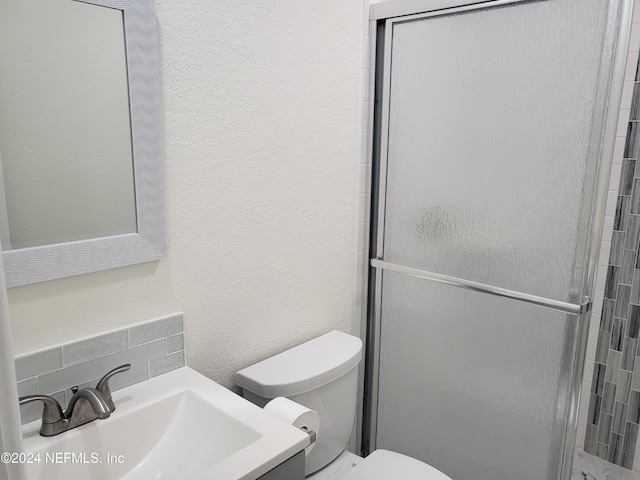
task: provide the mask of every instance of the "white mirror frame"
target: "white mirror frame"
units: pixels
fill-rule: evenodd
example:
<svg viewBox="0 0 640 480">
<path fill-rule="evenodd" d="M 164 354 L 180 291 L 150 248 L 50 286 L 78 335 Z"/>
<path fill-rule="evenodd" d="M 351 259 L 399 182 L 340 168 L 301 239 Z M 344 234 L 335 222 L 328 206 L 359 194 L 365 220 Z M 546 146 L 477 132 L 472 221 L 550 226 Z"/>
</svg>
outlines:
<svg viewBox="0 0 640 480">
<path fill-rule="evenodd" d="M 137 223 L 137 233 L 126 234 L 12 250 L 3 253 L 7 287 L 13 287 L 156 260 L 166 255 L 166 243 L 162 171 L 163 157 L 163 134 L 161 116 L 156 24 L 153 0 L 74 0 L 99 6 L 123 11 L 129 93 L 133 162 Z"/>
</svg>

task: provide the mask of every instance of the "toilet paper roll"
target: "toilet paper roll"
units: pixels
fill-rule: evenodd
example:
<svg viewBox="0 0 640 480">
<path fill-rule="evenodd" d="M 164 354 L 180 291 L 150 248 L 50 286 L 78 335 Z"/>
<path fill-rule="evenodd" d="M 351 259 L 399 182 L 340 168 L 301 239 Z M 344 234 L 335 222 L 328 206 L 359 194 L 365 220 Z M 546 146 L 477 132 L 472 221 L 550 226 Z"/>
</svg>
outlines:
<svg viewBox="0 0 640 480">
<path fill-rule="evenodd" d="M 298 428 L 304 427 L 310 431 L 314 431 L 318 435 L 320 426 L 319 417 L 317 412 L 307 408 L 287 398 L 281 397 L 276 397 L 264 406 L 264 410 L 273 414 L 290 424 Z M 305 456 L 308 455 L 315 445 L 314 442 L 305 449 Z"/>
</svg>

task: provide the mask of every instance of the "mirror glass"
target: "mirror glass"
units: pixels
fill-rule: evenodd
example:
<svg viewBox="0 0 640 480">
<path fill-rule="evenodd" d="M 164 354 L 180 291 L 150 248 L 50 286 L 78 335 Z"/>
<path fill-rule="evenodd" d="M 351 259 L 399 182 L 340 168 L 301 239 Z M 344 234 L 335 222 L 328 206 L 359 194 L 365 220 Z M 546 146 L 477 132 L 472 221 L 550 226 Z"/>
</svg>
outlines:
<svg viewBox="0 0 640 480">
<path fill-rule="evenodd" d="M 153 0 L 0 0 L 0 163 L 4 164 L 0 171 L 0 236 L 7 287 L 14 287 L 156 260 L 166 255 L 163 183 L 163 139 L 156 24 Z"/>
<path fill-rule="evenodd" d="M 135 187 L 123 10 L 69 0 L 1 0 L 0 5 L 0 157 L 5 195 L 0 195 L 0 227 L 3 250 L 19 249 L 137 232 Z"/>
</svg>

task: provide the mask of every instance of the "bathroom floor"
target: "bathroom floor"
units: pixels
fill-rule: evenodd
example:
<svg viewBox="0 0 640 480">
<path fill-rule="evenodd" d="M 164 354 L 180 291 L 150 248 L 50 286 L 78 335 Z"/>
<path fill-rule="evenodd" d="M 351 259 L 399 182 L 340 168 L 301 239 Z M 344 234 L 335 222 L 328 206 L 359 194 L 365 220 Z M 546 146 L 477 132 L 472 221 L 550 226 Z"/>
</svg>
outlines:
<svg viewBox="0 0 640 480">
<path fill-rule="evenodd" d="M 571 480 L 640 480 L 640 475 L 596 457 L 581 450 L 576 449 L 573 466 Z M 362 459 L 349 452 L 345 451 L 332 464 L 307 478 L 315 480 L 333 480 L 337 479 L 343 475 Z"/>
<path fill-rule="evenodd" d="M 345 474 L 358 463 L 363 459 L 348 451 L 345 451 L 326 467 L 307 477 L 307 480 L 336 480 Z"/>
<path fill-rule="evenodd" d="M 576 450 L 574 458 L 571 480 L 640 480 L 640 475 L 596 457 L 581 450 Z"/>
<path fill-rule="evenodd" d="M 571 480 L 640 480 L 640 475 L 596 457 L 581 450 L 576 449 L 573 466 Z M 323 469 L 307 478 L 317 480 L 335 480 L 342 476 L 362 459 L 349 452 L 345 451 L 337 459 L 324 469 Z"/>
</svg>

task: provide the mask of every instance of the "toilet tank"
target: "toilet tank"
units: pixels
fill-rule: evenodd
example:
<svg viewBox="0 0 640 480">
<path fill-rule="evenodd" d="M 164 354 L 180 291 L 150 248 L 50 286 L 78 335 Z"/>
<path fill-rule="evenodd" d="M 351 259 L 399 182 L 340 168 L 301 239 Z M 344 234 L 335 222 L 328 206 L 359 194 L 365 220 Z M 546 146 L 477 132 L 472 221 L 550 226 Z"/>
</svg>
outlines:
<svg viewBox="0 0 640 480">
<path fill-rule="evenodd" d="M 286 397 L 319 413 L 320 421 L 320 428 L 314 448 L 306 458 L 305 475 L 309 475 L 330 463 L 347 447 L 355 419 L 357 390 L 357 369 L 362 353 L 362 343 L 359 338 L 337 331 L 332 331 L 244 369 L 236 375 L 236 384 L 241 387 L 245 398 L 262 407 L 272 399 L 279 396 Z"/>
</svg>

